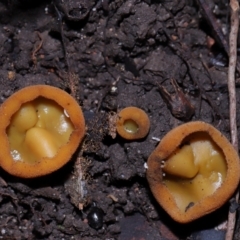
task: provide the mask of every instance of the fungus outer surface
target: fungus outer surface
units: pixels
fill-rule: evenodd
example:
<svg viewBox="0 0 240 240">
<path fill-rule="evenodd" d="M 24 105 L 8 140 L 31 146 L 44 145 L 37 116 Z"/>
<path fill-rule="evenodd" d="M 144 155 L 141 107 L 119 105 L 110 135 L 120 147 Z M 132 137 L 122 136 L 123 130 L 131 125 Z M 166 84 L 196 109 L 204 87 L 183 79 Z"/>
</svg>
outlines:
<svg viewBox="0 0 240 240">
<path fill-rule="evenodd" d="M 150 156 L 148 160 L 148 165 L 147 176 L 152 192 L 159 203 L 169 214 L 175 220 L 182 223 L 187 223 L 209 213 L 222 206 L 231 196 L 235 190 L 239 182 L 239 159 L 237 153 L 227 139 L 216 129 L 207 123 L 201 122 L 192 122 L 181 125 L 169 132 L 162 140 L 158 146 Z"/>
<path fill-rule="evenodd" d="M 150 126 L 150 122 L 148 116 L 142 109 L 135 107 L 128 107 L 121 110 L 118 115 L 117 126 L 117 131 L 120 136 L 128 140 L 135 140 L 144 138 L 148 134 Z"/>
<path fill-rule="evenodd" d="M 1 167 L 11 174 L 17 176 L 27 178 L 45 175 L 58 169 L 68 162 L 83 138 L 85 133 L 85 123 L 81 109 L 77 102 L 68 94 L 62 90 L 54 87 L 43 85 L 36 85 L 22 89 L 14 94 L 4 102 L 0 108 L 0 114 L 5 117 L 1 118 L 0 133 L 0 139 L 3 145 L 2 151 L 0 153 L 0 163 Z"/>
</svg>

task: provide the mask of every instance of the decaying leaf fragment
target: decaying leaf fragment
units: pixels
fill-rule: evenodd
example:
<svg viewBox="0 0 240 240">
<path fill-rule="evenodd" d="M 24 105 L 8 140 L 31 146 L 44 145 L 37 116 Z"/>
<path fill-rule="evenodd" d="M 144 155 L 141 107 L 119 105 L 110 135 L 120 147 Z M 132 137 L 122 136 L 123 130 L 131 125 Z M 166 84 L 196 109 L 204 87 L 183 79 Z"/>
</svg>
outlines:
<svg viewBox="0 0 240 240">
<path fill-rule="evenodd" d="M 170 94 L 166 89 L 166 88 L 161 85 L 157 83 L 161 95 L 164 100 L 165 101 L 173 116 L 181 120 L 185 120 L 186 121 L 190 119 L 193 115 L 195 111 L 194 107 L 187 98 L 180 88 L 177 83 L 174 79 L 171 79 L 171 84 L 173 85 L 175 92 L 176 93 Z"/>
</svg>

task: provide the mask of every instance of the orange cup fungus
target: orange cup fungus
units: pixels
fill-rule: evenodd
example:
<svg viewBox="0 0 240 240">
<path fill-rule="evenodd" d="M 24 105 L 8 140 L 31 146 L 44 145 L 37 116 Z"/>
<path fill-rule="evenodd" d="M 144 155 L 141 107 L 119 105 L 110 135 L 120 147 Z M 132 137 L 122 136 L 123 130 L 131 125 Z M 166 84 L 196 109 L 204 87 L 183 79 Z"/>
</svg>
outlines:
<svg viewBox="0 0 240 240">
<path fill-rule="evenodd" d="M 135 107 L 128 107 L 121 110 L 118 115 L 117 124 L 117 131 L 120 136 L 128 140 L 135 140 L 144 138 L 148 134 L 150 126 L 150 122 L 148 116 L 144 111 L 139 108 Z"/>
<path fill-rule="evenodd" d="M 11 174 L 19 177 L 28 178 L 36 177 L 48 174 L 58 169 L 68 162 L 83 138 L 85 133 L 85 123 L 81 108 L 75 100 L 67 93 L 55 87 L 43 85 L 37 85 L 24 88 L 14 94 L 5 101 L 0 108 L 0 140 L 1 144 L 0 159 L 0 166 L 6 171 Z"/>
<path fill-rule="evenodd" d="M 240 176 L 240 167 L 238 154 L 228 140 L 216 129 L 212 126 L 203 122 L 198 121 L 184 124 L 173 129 L 164 137 L 148 159 L 148 163 L 147 178 L 152 192 L 157 201 L 174 220 L 181 223 L 188 223 L 217 209 L 223 205 L 231 196 L 234 192 L 238 185 Z"/>
</svg>

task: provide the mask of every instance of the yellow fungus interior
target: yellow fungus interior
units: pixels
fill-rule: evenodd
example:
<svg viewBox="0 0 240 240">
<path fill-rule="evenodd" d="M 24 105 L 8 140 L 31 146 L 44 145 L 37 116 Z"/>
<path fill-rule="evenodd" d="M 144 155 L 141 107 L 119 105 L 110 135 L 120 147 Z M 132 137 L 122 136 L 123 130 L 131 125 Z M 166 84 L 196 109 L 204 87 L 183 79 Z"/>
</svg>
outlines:
<svg viewBox="0 0 240 240">
<path fill-rule="evenodd" d="M 227 169 L 227 164 L 222 151 L 213 141 L 208 134 L 200 132 L 191 135 L 183 142 L 182 146 L 177 149 L 169 158 L 162 162 L 163 166 L 163 181 L 175 199 L 177 205 L 182 212 L 186 212 L 189 208 L 202 199 L 214 193 L 221 185 L 226 177 Z"/>
<path fill-rule="evenodd" d="M 126 132 L 134 134 L 138 131 L 139 127 L 136 122 L 130 119 L 126 120 L 124 122 L 124 128 Z"/>
<path fill-rule="evenodd" d="M 19 110 L 15 113 L 11 119 L 10 125 L 8 126 L 7 131 L 11 152 L 13 159 L 17 161 L 24 161 L 29 163 L 33 163 L 45 157 L 51 158 L 55 156 L 61 146 L 67 143 L 74 128 L 72 123 L 65 110 L 54 101 L 41 97 L 40 97 L 30 102 L 24 103 Z"/>
</svg>

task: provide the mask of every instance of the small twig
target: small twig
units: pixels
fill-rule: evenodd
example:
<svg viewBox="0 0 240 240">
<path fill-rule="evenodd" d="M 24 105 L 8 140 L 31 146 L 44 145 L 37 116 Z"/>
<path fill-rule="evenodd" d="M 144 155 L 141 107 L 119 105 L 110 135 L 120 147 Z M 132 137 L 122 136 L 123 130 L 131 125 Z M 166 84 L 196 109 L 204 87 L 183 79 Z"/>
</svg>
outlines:
<svg viewBox="0 0 240 240">
<path fill-rule="evenodd" d="M 35 68 L 37 64 L 37 59 L 36 55 L 38 52 L 42 47 L 43 43 L 43 39 L 40 33 L 38 31 L 36 32 L 40 40 L 40 42 L 35 48 L 32 53 L 32 54 L 31 58 L 32 56 L 32 61 L 33 61 Z"/>
<path fill-rule="evenodd" d="M 69 93 L 75 98 L 77 98 L 77 88 L 76 84 L 79 80 L 77 76 L 73 71 L 71 66 L 69 62 L 69 59 L 67 49 L 67 42 L 64 33 L 63 25 L 63 21 L 64 21 L 62 12 L 58 9 L 57 5 L 54 2 L 54 6 L 57 16 L 58 16 L 59 28 L 60 33 L 61 37 L 61 41 L 65 58 L 65 62 L 67 70 L 67 74 L 66 77 L 68 82 L 68 86 L 69 86 L 71 92 Z"/>
<path fill-rule="evenodd" d="M 219 110 L 217 106 L 211 98 L 206 92 L 203 87 L 200 81 L 196 78 L 191 66 L 190 62 L 191 58 L 191 54 L 189 50 L 184 52 L 180 45 L 173 44 L 173 42 L 171 42 L 171 39 L 166 30 L 165 32 L 166 36 L 168 37 L 169 41 L 170 42 L 168 46 L 172 49 L 177 56 L 185 63 L 188 69 L 189 76 L 190 76 L 193 82 L 198 88 L 200 92 L 199 103 L 199 112 L 197 116 L 200 116 L 201 99 L 204 99 L 210 105 L 213 110 L 215 114 L 219 116 L 223 122 L 224 126 L 226 126 L 223 115 L 222 114 Z"/>
<path fill-rule="evenodd" d="M 237 125 L 236 122 L 236 100 L 235 77 L 235 73 L 237 58 L 237 40 L 239 24 L 239 4 L 237 0 L 230 0 L 231 14 L 231 29 L 229 37 L 229 49 L 230 47 L 229 56 L 228 81 L 229 101 L 230 128 L 231 134 L 231 141 L 233 146 L 238 153 Z M 230 240 L 233 239 L 234 230 L 235 226 L 236 218 L 236 211 L 233 212 L 229 211 L 228 218 L 228 223 L 227 232 L 225 238 L 226 240 Z M 234 196 L 236 200 L 236 202 L 238 202 L 239 196 L 239 192 L 237 191 Z"/>
<path fill-rule="evenodd" d="M 223 33 L 221 28 L 218 23 L 214 15 L 209 7 L 209 1 L 201 0 L 197 0 L 198 3 L 202 11 L 204 17 L 210 26 L 214 35 L 215 39 L 218 43 L 225 51 L 227 54 L 228 56 L 229 54 L 229 49 L 228 44 Z"/>
</svg>

